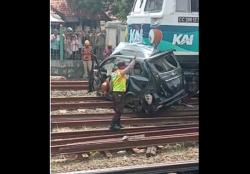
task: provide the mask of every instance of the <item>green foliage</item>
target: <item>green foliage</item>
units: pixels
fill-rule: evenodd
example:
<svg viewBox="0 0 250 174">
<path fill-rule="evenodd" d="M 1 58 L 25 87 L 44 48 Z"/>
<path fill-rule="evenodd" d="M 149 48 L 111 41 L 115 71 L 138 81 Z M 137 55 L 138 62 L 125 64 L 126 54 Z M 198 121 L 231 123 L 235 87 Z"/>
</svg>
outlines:
<svg viewBox="0 0 250 174">
<path fill-rule="evenodd" d="M 112 11 L 114 15 L 118 18 L 123 21 L 126 21 L 127 17 L 127 16 L 129 13 L 130 12 L 131 12 L 133 6 L 134 0 L 114 0 L 113 7 L 113 11 Z"/>
<path fill-rule="evenodd" d="M 97 12 L 104 11 L 111 11 L 111 13 L 119 19 L 123 21 L 126 21 L 127 17 L 133 6 L 134 0 L 72 0 L 73 7 L 78 10 L 86 10 L 92 13 L 93 14 Z"/>
<path fill-rule="evenodd" d="M 92 13 L 95 13 L 99 11 L 103 10 L 103 5 L 102 1 L 98 0 L 72 0 L 73 4 L 72 2 L 74 8 L 79 10 L 88 11 Z"/>
</svg>

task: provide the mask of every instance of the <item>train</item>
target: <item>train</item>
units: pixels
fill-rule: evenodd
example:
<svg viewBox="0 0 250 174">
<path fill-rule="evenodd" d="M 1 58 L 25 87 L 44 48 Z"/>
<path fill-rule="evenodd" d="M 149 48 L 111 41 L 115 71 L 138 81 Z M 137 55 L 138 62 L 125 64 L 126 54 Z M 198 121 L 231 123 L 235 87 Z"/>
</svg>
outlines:
<svg viewBox="0 0 250 174">
<path fill-rule="evenodd" d="M 131 11 L 127 18 L 127 42 L 132 43 L 141 43 L 147 45 L 152 45 L 156 49 L 163 51 L 174 49 L 176 57 L 180 64 L 183 70 L 185 79 L 186 88 L 189 93 L 195 95 L 199 94 L 199 0 L 135 0 Z"/>
</svg>

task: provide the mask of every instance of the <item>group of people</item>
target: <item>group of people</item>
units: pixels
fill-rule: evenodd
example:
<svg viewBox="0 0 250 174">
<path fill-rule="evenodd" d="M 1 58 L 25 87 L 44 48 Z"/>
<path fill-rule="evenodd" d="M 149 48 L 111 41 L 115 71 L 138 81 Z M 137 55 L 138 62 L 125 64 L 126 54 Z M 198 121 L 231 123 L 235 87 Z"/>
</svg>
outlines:
<svg viewBox="0 0 250 174">
<path fill-rule="evenodd" d="M 84 45 L 84 46 L 81 51 L 81 58 L 83 62 L 84 72 L 83 78 L 89 80 L 89 92 L 93 91 L 93 65 L 95 64 L 99 64 L 99 62 L 97 57 L 98 56 L 94 54 L 93 51 L 92 45 L 91 45 L 89 40 L 85 40 Z M 104 49 L 103 55 L 105 59 L 111 55 L 113 50 L 112 51 L 112 46 L 108 46 L 108 47 Z"/>
<path fill-rule="evenodd" d="M 112 45 L 108 45 L 106 49 L 105 46 L 105 32 L 103 31 L 96 32 L 95 28 L 89 31 L 77 30 L 73 31 L 72 27 L 68 27 L 64 32 L 61 38 L 58 29 L 54 29 L 52 32 L 50 40 L 51 40 L 51 58 L 54 59 L 59 59 L 60 57 L 60 40 L 62 37 L 64 54 L 64 59 L 67 59 L 80 60 L 82 56 L 83 43 L 87 40 L 89 41 L 92 48 L 92 52 L 96 55 L 99 62 L 104 59 L 108 57 L 112 52 Z"/>
</svg>

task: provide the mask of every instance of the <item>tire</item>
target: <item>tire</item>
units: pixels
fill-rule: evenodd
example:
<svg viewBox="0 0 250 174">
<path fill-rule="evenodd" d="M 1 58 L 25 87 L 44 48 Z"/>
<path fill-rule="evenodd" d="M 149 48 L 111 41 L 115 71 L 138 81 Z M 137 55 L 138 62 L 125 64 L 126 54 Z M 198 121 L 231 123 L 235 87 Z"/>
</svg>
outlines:
<svg viewBox="0 0 250 174">
<path fill-rule="evenodd" d="M 143 112 L 148 116 L 152 116 L 154 112 L 154 111 L 153 107 L 148 105 L 144 105 L 143 108 Z"/>
<path fill-rule="evenodd" d="M 152 105 L 148 105 L 148 104 L 145 100 L 144 98 L 140 100 L 140 102 L 142 106 L 142 111 L 147 117 L 151 117 L 154 116 L 155 111 L 154 102 L 154 101 L 150 104 Z"/>
</svg>

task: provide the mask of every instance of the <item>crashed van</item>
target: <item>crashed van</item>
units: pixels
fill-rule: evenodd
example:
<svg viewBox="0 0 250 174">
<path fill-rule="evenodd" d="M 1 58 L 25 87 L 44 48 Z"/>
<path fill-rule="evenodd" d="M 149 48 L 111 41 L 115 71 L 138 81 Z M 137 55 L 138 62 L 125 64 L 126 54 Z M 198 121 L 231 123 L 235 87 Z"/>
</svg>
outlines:
<svg viewBox="0 0 250 174">
<path fill-rule="evenodd" d="M 100 94 L 102 83 L 110 79 L 109 77 L 119 61 L 125 61 L 128 66 L 129 62 L 136 56 L 136 62 L 134 66 L 127 74 L 128 79 L 127 82 L 127 90 L 125 96 L 125 106 L 130 108 L 137 112 L 151 113 L 158 110 L 164 106 L 169 106 L 180 101 L 185 95 L 184 78 L 182 70 L 172 50 L 161 52 L 153 48 L 153 47 L 140 44 L 132 43 L 125 43 L 121 42 L 116 48 L 110 56 L 110 57 L 102 61 L 99 66 L 95 68 L 94 72 L 95 84 L 95 88 Z M 112 90 L 109 90 L 107 97 L 108 99 L 112 99 Z"/>
</svg>

